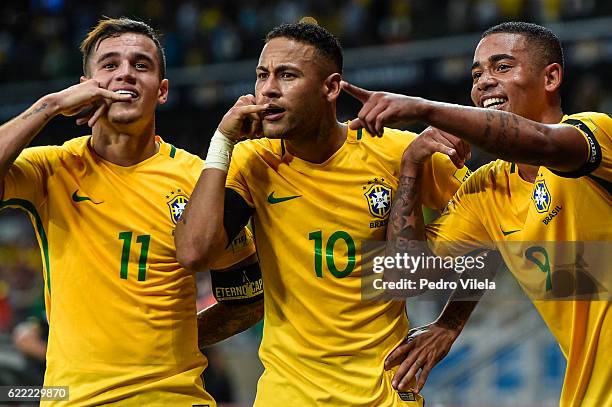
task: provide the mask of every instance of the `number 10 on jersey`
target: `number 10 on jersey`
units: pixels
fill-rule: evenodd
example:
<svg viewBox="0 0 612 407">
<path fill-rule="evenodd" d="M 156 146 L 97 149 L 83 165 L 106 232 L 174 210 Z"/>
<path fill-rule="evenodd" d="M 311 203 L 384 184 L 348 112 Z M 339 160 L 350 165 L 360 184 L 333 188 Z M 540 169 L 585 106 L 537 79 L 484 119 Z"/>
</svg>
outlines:
<svg viewBox="0 0 612 407">
<path fill-rule="evenodd" d="M 351 274 L 355 266 L 356 260 L 356 252 L 354 240 L 346 231 L 336 231 L 329 236 L 325 245 L 325 256 L 327 268 L 332 275 L 337 278 L 342 278 Z M 324 236 L 321 230 L 310 232 L 308 236 L 310 241 L 314 241 L 314 266 L 317 277 L 323 278 L 323 248 Z M 347 247 L 347 264 L 342 271 L 337 269 L 334 257 L 334 249 L 338 240 L 343 240 Z"/>
</svg>

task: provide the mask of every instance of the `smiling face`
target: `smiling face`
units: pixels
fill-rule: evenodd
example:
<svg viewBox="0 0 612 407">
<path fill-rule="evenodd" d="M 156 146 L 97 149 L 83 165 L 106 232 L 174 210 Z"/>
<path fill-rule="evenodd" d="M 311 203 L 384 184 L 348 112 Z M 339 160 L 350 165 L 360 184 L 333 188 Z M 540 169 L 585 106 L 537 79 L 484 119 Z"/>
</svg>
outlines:
<svg viewBox="0 0 612 407">
<path fill-rule="evenodd" d="M 256 104 L 263 104 L 267 103 L 272 106 L 262 114 L 262 125 L 264 135 L 269 138 L 295 138 L 302 134 L 307 134 L 318 127 L 320 120 L 330 107 L 330 102 L 326 95 L 326 83 L 330 69 L 330 63 L 318 52 L 314 46 L 279 36 L 268 41 L 262 51 L 256 72 L 257 76 L 255 88 Z"/>
<path fill-rule="evenodd" d="M 89 59 L 88 66 L 89 77 L 95 79 L 104 87 L 112 91 L 130 94 L 132 98 L 131 102 L 119 102 L 111 104 L 107 116 L 109 122 L 116 125 L 125 125 L 142 121 L 147 122 L 153 120 L 156 106 L 166 102 L 168 90 L 168 83 L 167 79 L 160 80 L 160 65 L 155 44 L 151 39 L 144 35 L 135 33 L 125 33 L 118 36 L 102 39 Z"/>
<path fill-rule="evenodd" d="M 541 112 L 546 109 L 547 99 L 547 68 L 529 48 L 529 43 L 523 35 L 507 33 L 495 33 L 487 36 L 482 39 L 475 50 L 474 61 L 472 68 L 472 75 L 473 83 L 471 93 L 471 97 L 474 104 L 479 107 L 491 108 L 510 112 L 534 120 L 539 120 Z"/>
</svg>

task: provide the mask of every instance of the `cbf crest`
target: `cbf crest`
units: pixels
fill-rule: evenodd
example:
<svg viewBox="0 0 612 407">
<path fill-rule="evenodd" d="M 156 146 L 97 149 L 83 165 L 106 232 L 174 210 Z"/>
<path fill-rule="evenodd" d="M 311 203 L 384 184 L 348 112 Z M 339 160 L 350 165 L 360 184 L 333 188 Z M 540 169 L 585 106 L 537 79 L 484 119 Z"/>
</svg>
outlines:
<svg viewBox="0 0 612 407">
<path fill-rule="evenodd" d="M 543 213 L 548 211 L 550 207 L 551 203 L 551 196 L 549 191 L 546 185 L 544 180 L 537 180 L 534 185 L 534 187 L 532 195 L 532 199 L 535 205 L 536 209 L 538 213 Z"/>
<path fill-rule="evenodd" d="M 365 190 L 364 195 L 367 201 L 369 210 L 372 215 L 379 218 L 386 218 L 390 210 L 392 201 L 392 191 L 391 187 L 385 184 L 383 179 L 374 179 L 373 181 L 369 181 L 367 185 L 362 188 Z"/>
<path fill-rule="evenodd" d="M 176 191 L 169 192 L 171 193 L 165 197 L 168 199 L 167 203 L 170 213 L 170 217 L 175 224 L 179 221 L 185 209 L 188 202 L 188 197 L 182 193 L 180 189 Z"/>
</svg>

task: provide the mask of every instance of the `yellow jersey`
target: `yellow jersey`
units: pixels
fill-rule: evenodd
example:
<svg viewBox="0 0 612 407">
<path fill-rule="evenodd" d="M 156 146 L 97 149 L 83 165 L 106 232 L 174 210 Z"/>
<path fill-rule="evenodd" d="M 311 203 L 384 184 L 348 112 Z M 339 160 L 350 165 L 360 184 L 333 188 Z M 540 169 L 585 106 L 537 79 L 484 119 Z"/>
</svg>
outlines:
<svg viewBox="0 0 612 407">
<path fill-rule="evenodd" d="M 27 211 L 35 227 L 43 261 L 46 309 L 50 325 L 44 386 L 68 386 L 69 401 L 57 405 L 97 405 L 117 402 L 121 405 L 215 405 L 214 399 L 204 390 L 200 376 L 208 362 L 198 349 L 196 318 L 196 287 L 194 274 L 182 268 L 177 262 L 174 241 L 175 226 L 204 167 L 202 160 L 157 138 L 159 152 L 138 164 L 128 167 L 117 166 L 99 157 L 92 148 L 90 136 L 71 139 L 61 146 L 34 147 L 25 149 L 11 167 L 4 183 L 4 191 L 0 207 L 18 207 Z M 214 268 L 227 267 L 254 253 L 254 246 L 245 243 L 233 246 L 220 258 Z"/>
<path fill-rule="evenodd" d="M 520 178 L 517 164 L 496 160 L 477 169 L 463 184 L 452 198 L 440 217 L 426 226 L 427 239 L 432 250 L 439 256 L 449 255 L 462 255 L 477 248 L 496 249 L 500 241 L 519 241 L 529 206 L 529 197 L 534 185 Z"/>
<path fill-rule="evenodd" d="M 421 405 L 423 399 L 412 393 L 399 394 L 391 386 L 392 371 L 384 371 L 384 358 L 406 337 L 408 326 L 404 301 L 366 301 L 361 298 L 361 243 L 367 240 L 385 241 L 386 224 L 394 193 L 397 188 L 401 157 L 406 147 L 416 136 L 412 133 L 385 128 L 384 138 L 371 137 L 363 130 L 348 130 L 346 141 L 326 162 L 317 165 L 289 154 L 282 140 L 263 139 L 246 141 L 235 145 L 226 186 L 238 192 L 254 210 L 253 223 L 255 240 L 264 282 L 264 329 L 260 355 L 265 370 L 259 381 L 255 407 L 314 406 L 388 406 Z M 441 210 L 459 186 L 468 169 L 457 170 L 446 156 L 436 154 L 424 167 L 424 204 Z"/>
<path fill-rule="evenodd" d="M 515 267 L 525 273 L 537 274 L 551 283 L 542 287 L 542 293 L 555 291 L 556 274 L 571 272 L 577 279 L 582 269 L 604 287 L 602 300 L 572 301 L 537 301 L 535 304 L 553 334 L 559 342 L 562 350 L 567 359 L 567 366 L 561 397 L 561 406 L 597 406 L 612 405 L 612 313 L 610 309 L 610 255 L 606 250 L 612 237 L 612 118 L 602 113 L 586 112 L 563 117 L 562 123 L 576 127 L 586 139 L 589 153 L 584 168 L 572 174 L 556 174 L 545 168 L 541 168 L 535 181 L 522 238 L 531 245 L 523 248 L 524 258 Z M 536 247 L 544 256 L 534 254 L 533 241 L 544 242 L 572 242 L 567 245 L 544 243 Z"/>
<path fill-rule="evenodd" d="M 582 254 L 585 244 L 595 246 L 595 256 L 587 259 L 593 274 L 600 275 L 609 273 L 609 263 L 601 249 L 612 235 L 612 153 L 612 119 L 603 113 L 582 113 L 563 117 L 562 123 L 577 127 L 586 139 L 589 150 L 588 158 L 583 169 L 572 174 L 556 174 L 542 166 L 533 185 L 506 170 L 514 165 L 498 161 L 478 169 L 460 189 L 444 215 L 428 227 L 428 239 L 432 240 L 432 248 L 469 246 L 467 240 L 481 241 L 483 246 L 496 246 L 502 254 L 506 263 L 534 304 L 558 342 L 568 362 L 560 402 L 561 406 L 595 406 L 612 405 L 612 369 L 609 362 L 612 357 L 612 317 L 609 312 L 609 291 L 605 293 L 605 300 L 582 301 L 573 296 L 561 301 L 550 295 L 554 292 L 556 282 L 567 281 L 567 272 L 576 273 L 584 264 L 584 259 L 575 257 Z M 444 246 L 443 241 L 455 241 L 451 246 Z"/>
</svg>

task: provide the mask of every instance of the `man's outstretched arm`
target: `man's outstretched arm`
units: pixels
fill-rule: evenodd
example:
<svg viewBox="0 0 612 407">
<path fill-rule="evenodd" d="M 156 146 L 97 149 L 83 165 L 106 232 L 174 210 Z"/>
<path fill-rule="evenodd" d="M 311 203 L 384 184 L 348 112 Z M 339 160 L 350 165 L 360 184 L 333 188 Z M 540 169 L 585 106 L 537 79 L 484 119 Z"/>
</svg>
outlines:
<svg viewBox="0 0 612 407">
<path fill-rule="evenodd" d="M 582 167 L 588 156 L 587 142 L 575 127 L 564 125 L 539 123 L 508 112 L 432 101 L 422 98 L 384 92 L 374 92 L 343 82 L 342 86 L 345 91 L 363 103 L 357 119 L 351 122 L 351 128 L 364 127 L 375 134 L 382 134 L 383 125 L 420 121 L 468 141 L 504 160 L 546 167 L 563 172 L 572 172 Z"/>
</svg>

